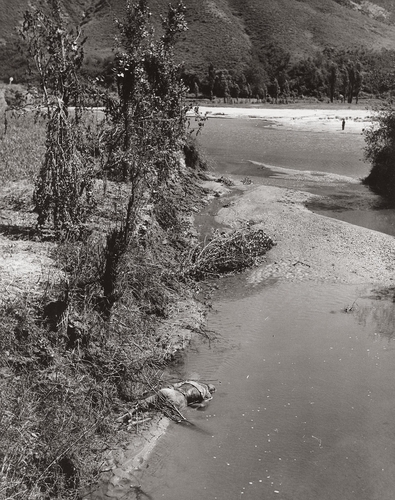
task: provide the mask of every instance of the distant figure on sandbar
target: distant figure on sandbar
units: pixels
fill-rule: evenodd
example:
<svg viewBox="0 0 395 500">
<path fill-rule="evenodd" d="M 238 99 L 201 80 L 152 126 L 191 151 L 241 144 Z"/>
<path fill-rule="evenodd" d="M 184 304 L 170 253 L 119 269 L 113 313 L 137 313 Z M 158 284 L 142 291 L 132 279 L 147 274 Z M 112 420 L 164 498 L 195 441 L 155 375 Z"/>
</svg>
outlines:
<svg viewBox="0 0 395 500">
<path fill-rule="evenodd" d="M 346 129 L 345 128 L 345 120 L 343 117 L 342 122 L 342 130 Z"/>
</svg>

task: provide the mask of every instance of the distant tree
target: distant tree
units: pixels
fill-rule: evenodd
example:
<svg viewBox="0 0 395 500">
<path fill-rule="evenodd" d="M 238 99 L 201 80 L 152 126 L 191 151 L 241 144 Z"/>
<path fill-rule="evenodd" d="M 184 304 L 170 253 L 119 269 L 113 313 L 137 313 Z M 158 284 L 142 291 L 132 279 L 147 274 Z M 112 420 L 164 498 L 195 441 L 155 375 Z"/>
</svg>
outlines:
<svg viewBox="0 0 395 500">
<path fill-rule="evenodd" d="M 349 83 L 349 73 L 346 65 L 342 65 L 339 69 L 339 88 L 340 94 L 342 94 L 345 99 L 348 95 Z"/>
<path fill-rule="evenodd" d="M 346 68 L 348 79 L 347 93 L 344 95 L 347 95 L 347 99 L 348 103 L 352 103 L 353 97 L 358 95 L 361 87 L 362 79 L 361 71 L 361 67 L 360 62 L 348 61 Z"/>
<path fill-rule="evenodd" d="M 210 64 L 208 70 L 208 81 L 210 97 L 212 100 L 212 98 L 214 94 L 214 89 L 216 77 L 216 73 L 213 64 Z"/>
<path fill-rule="evenodd" d="M 275 103 L 277 104 L 281 89 L 279 84 L 277 78 L 275 78 L 273 84 L 274 95 L 275 99 Z"/>
<path fill-rule="evenodd" d="M 243 73 L 239 75 L 238 82 L 237 82 L 240 89 L 240 97 L 245 98 L 249 97 L 248 96 L 248 83 L 245 75 Z"/>
<path fill-rule="evenodd" d="M 258 93 L 258 89 L 261 88 L 268 83 L 269 79 L 267 73 L 259 62 L 255 60 L 251 62 L 251 63 L 243 73 L 245 77 L 246 83 L 250 84 L 252 95 L 256 96 Z"/>
<path fill-rule="evenodd" d="M 219 97 L 223 98 L 226 103 L 230 96 L 230 90 L 232 83 L 232 79 L 229 73 L 226 69 L 221 70 L 216 71 L 214 87 L 214 94 Z"/>
<path fill-rule="evenodd" d="M 290 96 L 290 88 L 288 80 L 285 80 L 285 82 L 283 88 L 283 92 L 285 100 L 285 103 L 288 104 L 288 100 Z"/>
<path fill-rule="evenodd" d="M 356 100 L 356 104 L 358 104 L 359 94 L 361 90 L 363 81 L 362 71 L 359 62 L 357 65 L 355 77 L 354 88 L 354 95 Z"/>
<path fill-rule="evenodd" d="M 285 50 L 277 44 L 271 43 L 263 49 L 261 51 L 259 54 L 259 59 L 264 67 L 269 79 L 273 79 L 277 77 L 282 72 L 286 72 L 288 71 L 291 58 L 291 54 Z"/>
<path fill-rule="evenodd" d="M 194 86 L 194 91 L 196 99 L 198 98 L 199 94 L 199 86 L 196 80 L 195 79 Z"/>
<path fill-rule="evenodd" d="M 237 100 L 238 103 L 238 101 L 240 93 L 240 88 L 238 84 L 236 82 L 232 81 L 231 87 L 230 90 L 230 94 L 232 98 Z"/>
<path fill-rule="evenodd" d="M 252 95 L 252 91 L 251 87 L 249 83 L 247 83 L 246 88 L 247 94 L 247 98 L 250 99 L 251 99 Z"/>
<path fill-rule="evenodd" d="M 258 97 L 262 102 L 266 102 L 267 96 L 267 87 L 264 83 L 262 86 L 258 87 L 257 94 Z"/>
<path fill-rule="evenodd" d="M 328 85 L 330 102 L 332 102 L 333 104 L 334 96 L 336 91 L 336 87 L 338 70 L 336 63 L 335 64 L 332 60 L 329 64 L 328 77 Z"/>
</svg>

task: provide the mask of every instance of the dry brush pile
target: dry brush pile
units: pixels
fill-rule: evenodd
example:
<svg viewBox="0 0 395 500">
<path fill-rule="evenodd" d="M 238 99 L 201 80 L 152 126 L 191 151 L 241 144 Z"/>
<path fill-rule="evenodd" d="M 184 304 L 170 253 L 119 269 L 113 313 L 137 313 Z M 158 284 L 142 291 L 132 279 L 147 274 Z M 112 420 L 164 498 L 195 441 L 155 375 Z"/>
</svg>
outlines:
<svg viewBox="0 0 395 500">
<path fill-rule="evenodd" d="M 274 243 L 272 239 L 260 228 L 254 228 L 254 226 L 247 226 L 247 227 L 229 232 L 215 231 L 209 240 L 195 246 L 191 249 L 184 263 L 184 272 L 195 279 L 203 279 L 211 277 L 216 277 L 223 274 L 241 271 L 249 267 L 254 266 L 265 253 L 273 247 Z"/>
</svg>

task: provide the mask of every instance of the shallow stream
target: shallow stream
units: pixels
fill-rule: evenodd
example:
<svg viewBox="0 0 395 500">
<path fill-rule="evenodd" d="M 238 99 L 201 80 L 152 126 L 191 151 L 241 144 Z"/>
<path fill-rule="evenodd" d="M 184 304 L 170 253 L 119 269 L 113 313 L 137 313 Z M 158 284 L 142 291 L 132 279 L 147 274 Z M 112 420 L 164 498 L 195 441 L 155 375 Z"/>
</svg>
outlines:
<svg viewBox="0 0 395 500">
<path fill-rule="evenodd" d="M 180 379 L 196 378 L 214 383 L 219 388 L 205 411 L 187 409 L 186 414 L 192 425 L 172 425 L 153 452 L 148 468 L 140 472 L 141 498 L 179 500 L 215 499 L 220 500 L 246 499 L 251 500 L 393 500 L 395 488 L 395 309 L 391 295 L 375 290 L 368 284 L 361 286 L 320 283 L 278 283 L 270 281 L 253 285 L 248 283 L 247 275 L 221 279 L 214 301 L 214 310 L 208 317 L 208 328 L 218 333 L 217 339 L 193 345 L 174 375 Z M 211 119 L 201 141 L 214 162 L 218 176 L 230 174 L 269 184 L 306 190 L 328 196 L 326 202 L 311 208 L 317 211 L 394 235 L 394 211 L 377 210 L 382 201 L 362 186 L 346 182 L 322 185 L 277 172 L 268 166 L 333 173 L 358 178 L 368 174 L 368 166 L 361 162 L 363 139 L 360 135 L 309 133 L 272 129 L 264 121 Z"/>
<path fill-rule="evenodd" d="M 346 129 L 345 133 L 338 131 L 308 131 L 273 127 L 267 121 L 258 119 L 210 118 L 204 126 L 199 142 L 213 163 L 213 167 L 219 175 L 232 175 L 239 179 L 248 178 L 257 184 L 261 183 L 278 186 L 298 189 L 325 196 L 322 200 L 311 204 L 309 208 L 318 213 L 395 236 L 395 209 L 381 198 L 359 183 L 343 181 L 333 182 L 320 182 L 321 172 L 349 177 L 353 180 L 362 179 L 368 175 L 370 167 L 363 159 L 364 148 L 365 144 L 363 135 Z M 293 175 L 299 171 L 309 171 L 314 174 L 306 179 L 301 176 Z M 276 166 L 288 169 L 283 172 L 276 171 Z"/>
<path fill-rule="evenodd" d="M 192 345 L 183 362 L 175 368 L 174 377 L 181 380 L 191 378 L 214 383 L 218 389 L 207 409 L 200 411 L 187 409 L 185 413 L 191 425 L 171 424 L 167 433 L 161 437 L 150 458 L 148 467 L 136 472 L 126 481 L 124 498 L 183 500 L 340 500 L 393 500 L 395 488 L 395 308 L 391 295 L 373 289 L 371 285 L 357 286 L 310 282 L 292 283 L 269 281 L 254 285 L 248 282 L 248 274 L 222 279 L 213 300 L 214 309 L 208 316 L 208 328 L 216 333 L 216 338 Z M 214 162 L 217 176 L 229 174 L 268 184 L 305 190 L 325 195 L 326 199 L 311 208 L 318 212 L 395 235 L 393 209 L 380 210 L 383 201 L 359 184 L 346 182 L 324 183 L 298 178 L 270 167 L 333 173 L 358 178 L 365 176 L 370 168 L 362 161 L 363 137 L 357 134 L 288 131 L 272 128 L 262 120 L 212 119 L 207 123 L 200 141 Z"/>
<path fill-rule="evenodd" d="M 331 500 L 392 500 L 395 487 L 395 383 L 394 307 L 391 300 L 378 300 L 368 287 L 304 283 L 246 285 L 243 276 L 223 281 L 224 286 L 215 301 L 216 312 L 210 314 L 208 327 L 219 333 L 218 340 L 198 346 L 189 353 L 178 374 L 181 379 L 194 376 L 212 380 L 219 388 L 208 409 L 202 412 L 187 410 L 187 416 L 194 426 L 174 425 L 160 441 L 150 461 L 150 466 L 141 477 L 142 490 L 153 499 L 188 500 L 207 499 L 230 500 L 234 499 Z"/>
</svg>

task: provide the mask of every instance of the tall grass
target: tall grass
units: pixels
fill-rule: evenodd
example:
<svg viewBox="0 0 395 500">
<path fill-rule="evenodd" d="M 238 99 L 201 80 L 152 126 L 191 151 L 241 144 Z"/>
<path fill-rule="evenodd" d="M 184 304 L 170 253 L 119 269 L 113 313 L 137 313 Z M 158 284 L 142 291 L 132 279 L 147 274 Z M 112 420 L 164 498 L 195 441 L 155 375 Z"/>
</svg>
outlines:
<svg viewBox="0 0 395 500">
<path fill-rule="evenodd" d="M 32 111 L 7 111 L 4 116 L 6 117 L 2 124 L 2 129 L 0 133 L 0 178 L 4 181 L 16 181 L 24 179 L 33 181 L 40 167 L 45 150 L 45 119 L 41 117 Z"/>
</svg>

